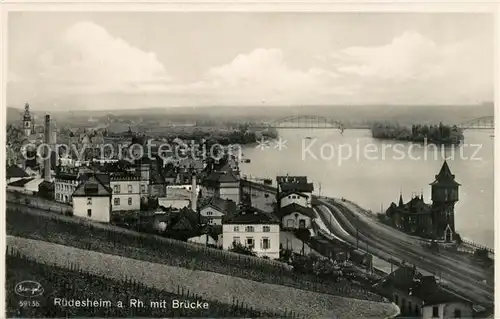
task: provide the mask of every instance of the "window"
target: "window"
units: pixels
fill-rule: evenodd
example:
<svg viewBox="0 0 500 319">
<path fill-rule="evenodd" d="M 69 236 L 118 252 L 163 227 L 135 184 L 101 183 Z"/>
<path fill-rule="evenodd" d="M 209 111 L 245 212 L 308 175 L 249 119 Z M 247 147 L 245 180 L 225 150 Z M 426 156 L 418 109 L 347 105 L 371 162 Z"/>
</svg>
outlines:
<svg viewBox="0 0 500 319">
<path fill-rule="evenodd" d="M 395 304 L 399 306 L 399 300 L 398 295 L 395 294 L 394 296 L 394 300 Z"/>
<path fill-rule="evenodd" d="M 141 193 L 142 193 L 146 192 L 146 188 L 145 185 L 141 185 Z"/>
<path fill-rule="evenodd" d="M 132 193 L 132 185 L 128 185 L 128 193 Z"/>
<path fill-rule="evenodd" d="M 90 217 L 92 216 L 92 210 L 91 209 L 87 209 L 87 216 Z"/>
<path fill-rule="evenodd" d="M 239 232 L 239 226 L 234 226 L 233 231 L 235 232 Z"/>
<path fill-rule="evenodd" d="M 240 237 L 233 237 L 233 244 L 240 244 Z"/>
<path fill-rule="evenodd" d="M 461 318 L 461 310 L 459 309 L 455 309 L 454 312 L 454 318 Z"/>
<path fill-rule="evenodd" d="M 120 185 L 114 185 L 114 193 L 116 193 L 116 194 L 120 193 Z"/>
<path fill-rule="evenodd" d="M 254 232 L 254 227 L 252 226 L 246 226 L 245 229 L 246 232 Z"/>
<path fill-rule="evenodd" d="M 207 213 L 208 217 L 209 216 L 213 215 L 213 212 L 209 211 Z"/>
<path fill-rule="evenodd" d="M 120 204 L 120 198 L 115 198 L 114 201 L 114 205 L 115 205 L 119 206 Z"/>
<path fill-rule="evenodd" d="M 60 200 L 60 195 L 58 192 L 56 195 L 56 200 Z"/>
<path fill-rule="evenodd" d="M 262 246 L 261 248 L 265 250 L 270 248 L 270 239 L 265 237 L 265 238 L 262 239 Z"/>
<path fill-rule="evenodd" d="M 263 226 L 263 232 L 270 232 L 270 226 Z"/>
<path fill-rule="evenodd" d="M 213 220 L 211 217 L 208 221 L 209 226 L 210 225 L 213 225 Z"/>
<path fill-rule="evenodd" d="M 436 306 L 435 305 L 432 309 L 432 317 L 434 317 L 438 318 L 439 316 L 439 308 Z"/>
<path fill-rule="evenodd" d="M 92 199 L 93 198 L 89 197 L 87 199 L 87 205 L 92 205 Z"/>
<path fill-rule="evenodd" d="M 249 248 L 254 248 L 254 239 L 251 237 L 247 237 L 246 239 L 246 243 Z"/>
<path fill-rule="evenodd" d="M 128 200 L 128 205 L 132 205 L 132 197 L 129 197 Z"/>
</svg>

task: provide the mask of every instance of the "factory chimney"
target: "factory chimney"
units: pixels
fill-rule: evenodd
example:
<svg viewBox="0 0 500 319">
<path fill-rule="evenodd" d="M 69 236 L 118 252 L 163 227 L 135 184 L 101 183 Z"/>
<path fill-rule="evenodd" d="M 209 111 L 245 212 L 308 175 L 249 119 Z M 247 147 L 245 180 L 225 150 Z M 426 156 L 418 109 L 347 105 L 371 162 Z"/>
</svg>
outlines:
<svg viewBox="0 0 500 319">
<path fill-rule="evenodd" d="M 193 171 L 192 175 L 191 194 L 191 208 L 195 213 L 197 210 L 197 182 L 196 175 Z"/>
<path fill-rule="evenodd" d="M 44 127 L 45 144 L 47 145 L 45 149 L 44 160 L 44 177 L 45 181 L 50 182 L 51 180 L 51 154 L 52 146 L 51 141 L 52 137 L 51 130 L 51 122 L 50 115 L 47 114 L 45 117 L 45 129 Z"/>
</svg>

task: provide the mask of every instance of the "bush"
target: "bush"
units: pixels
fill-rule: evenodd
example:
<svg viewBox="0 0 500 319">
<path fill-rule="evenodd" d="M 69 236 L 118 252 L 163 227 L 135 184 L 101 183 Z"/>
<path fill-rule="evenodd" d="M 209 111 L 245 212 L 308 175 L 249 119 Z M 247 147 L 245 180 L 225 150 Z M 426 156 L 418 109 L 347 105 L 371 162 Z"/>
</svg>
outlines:
<svg viewBox="0 0 500 319">
<path fill-rule="evenodd" d="M 239 243 L 234 243 L 232 247 L 228 250 L 230 251 L 244 255 L 252 256 L 256 256 L 256 253 L 250 248 Z"/>
</svg>

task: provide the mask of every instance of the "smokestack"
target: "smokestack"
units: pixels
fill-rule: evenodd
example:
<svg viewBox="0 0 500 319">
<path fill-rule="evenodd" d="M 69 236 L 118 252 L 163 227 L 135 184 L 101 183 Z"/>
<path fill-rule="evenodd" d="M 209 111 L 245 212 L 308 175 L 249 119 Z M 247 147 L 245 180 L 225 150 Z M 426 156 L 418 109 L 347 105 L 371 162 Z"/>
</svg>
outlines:
<svg viewBox="0 0 500 319">
<path fill-rule="evenodd" d="M 45 150 L 49 154 L 45 154 L 44 165 L 44 177 L 45 181 L 50 182 L 51 180 L 51 169 L 50 165 L 51 159 L 51 151 L 52 147 L 51 140 L 51 122 L 50 115 L 47 114 L 45 117 L 45 128 L 44 132 L 45 136 L 45 142 L 49 147 L 50 148 Z"/>
<path fill-rule="evenodd" d="M 197 184 L 196 175 L 194 172 L 192 175 L 191 195 L 191 209 L 196 212 L 197 210 Z"/>
</svg>

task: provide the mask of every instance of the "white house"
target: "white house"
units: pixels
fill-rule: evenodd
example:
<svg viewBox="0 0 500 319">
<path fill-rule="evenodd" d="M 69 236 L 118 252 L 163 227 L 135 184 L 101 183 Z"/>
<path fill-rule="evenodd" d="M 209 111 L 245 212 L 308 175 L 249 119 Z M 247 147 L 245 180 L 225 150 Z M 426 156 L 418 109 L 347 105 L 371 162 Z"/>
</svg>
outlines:
<svg viewBox="0 0 500 319">
<path fill-rule="evenodd" d="M 141 191 L 140 189 L 141 185 L 140 181 L 140 177 L 128 175 L 116 175 L 110 177 L 110 186 L 112 190 L 112 211 L 121 211 L 140 210 L 141 204 Z"/>
<path fill-rule="evenodd" d="M 76 216 L 82 217 L 106 223 L 110 222 L 111 216 L 111 204 L 112 190 L 106 185 L 106 181 L 101 180 L 98 175 L 92 175 L 85 181 L 79 185 L 73 194 L 73 214 Z"/>
<path fill-rule="evenodd" d="M 245 207 L 234 215 L 223 219 L 223 249 L 229 250 L 236 243 L 249 247 L 260 257 L 266 256 L 272 259 L 278 259 L 280 247 L 280 229 L 279 222 L 264 212 L 252 207 Z"/>
<path fill-rule="evenodd" d="M 55 175 L 54 180 L 54 192 L 55 200 L 59 202 L 71 204 L 72 200 L 72 195 L 81 181 L 77 173 L 69 173 L 63 172 Z"/>
<path fill-rule="evenodd" d="M 307 194 L 296 191 L 292 191 L 280 195 L 280 207 L 283 207 L 282 208 L 294 203 L 304 207 L 311 207 L 311 203 L 310 200 L 311 194 Z"/>
<path fill-rule="evenodd" d="M 427 319 L 433 319 L 464 318 L 473 318 L 473 309 L 471 304 L 463 302 L 441 302 L 434 304 L 424 304 L 422 307 L 422 318 Z"/>
<path fill-rule="evenodd" d="M 306 228 L 307 229 L 311 228 L 311 221 L 316 217 L 311 207 L 305 207 L 300 205 L 296 203 L 292 203 L 278 209 L 277 214 L 280 217 L 281 221 L 282 228 L 291 230 L 292 229 Z"/>
<path fill-rule="evenodd" d="M 307 197 L 307 206 L 311 207 L 311 202 L 312 194 L 315 186 L 311 183 L 309 183 L 306 176 L 277 176 L 277 195 L 280 199 L 288 195 L 295 195 L 291 193 L 294 193 L 298 196 L 297 192 Z"/>
</svg>

